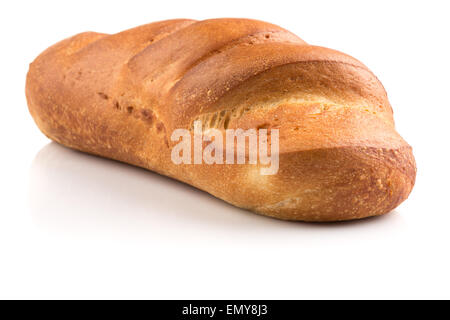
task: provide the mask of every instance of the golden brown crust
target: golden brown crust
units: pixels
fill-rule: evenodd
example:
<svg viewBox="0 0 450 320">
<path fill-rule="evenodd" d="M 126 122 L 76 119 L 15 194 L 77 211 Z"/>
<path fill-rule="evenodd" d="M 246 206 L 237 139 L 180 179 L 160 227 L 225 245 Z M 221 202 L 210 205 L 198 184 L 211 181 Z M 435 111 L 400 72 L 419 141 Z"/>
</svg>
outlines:
<svg viewBox="0 0 450 320">
<path fill-rule="evenodd" d="M 414 184 L 415 164 L 411 149 L 395 130 L 391 108 L 384 88 L 375 76 L 362 63 L 351 57 L 333 50 L 309 45 L 293 34 L 277 26 L 259 21 L 243 19 L 219 19 L 200 21 L 178 19 L 152 23 L 112 35 L 89 32 L 80 34 L 58 43 L 46 50 L 31 64 L 27 79 L 26 93 L 30 112 L 41 130 L 50 138 L 69 147 L 143 167 L 191 184 L 237 206 L 270 216 L 291 220 L 320 221 L 348 220 L 387 213 L 407 198 Z M 229 128 L 278 128 L 280 133 L 280 171 L 274 176 L 261 176 L 256 165 L 174 165 L 170 158 L 171 145 L 170 134 L 176 128 L 191 128 L 193 120 L 202 120 L 206 126 L 223 130 Z"/>
</svg>

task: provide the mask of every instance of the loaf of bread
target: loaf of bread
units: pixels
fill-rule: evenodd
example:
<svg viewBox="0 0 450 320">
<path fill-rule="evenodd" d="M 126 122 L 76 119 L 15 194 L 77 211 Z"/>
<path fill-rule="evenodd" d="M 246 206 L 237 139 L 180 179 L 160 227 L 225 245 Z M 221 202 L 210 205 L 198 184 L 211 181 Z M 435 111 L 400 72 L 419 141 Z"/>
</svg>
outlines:
<svg viewBox="0 0 450 320">
<path fill-rule="evenodd" d="M 112 35 L 90 32 L 81 33 L 51 46 L 30 65 L 26 83 L 26 94 L 30 113 L 40 129 L 50 139 L 71 148 L 145 168 L 190 184 L 238 207 L 281 219 L 311 221 L 341 221 L 384 214 L 391 211 L 407 198 L 414 185 L 416 170 L 411 148 L 395 130 L 392 110 L 383 86 L 371 71 L 356 59 L 335 50 L 309 45 L 295 35 L 273 24 L 247 19 L 217 19 L 201 21 L 179 19 L 152 23 Z M 229 129 L 278 129 L 278 171 L 273 175 L 261 174 L 262 163 L 225 164 L 177 164 L 170 158 L 176 142 L 170 138 L 175 129 L 193 130 L 193 121 L 202 121 L 202 130 L 216 129 L 222 132 Z"/>
</svg>

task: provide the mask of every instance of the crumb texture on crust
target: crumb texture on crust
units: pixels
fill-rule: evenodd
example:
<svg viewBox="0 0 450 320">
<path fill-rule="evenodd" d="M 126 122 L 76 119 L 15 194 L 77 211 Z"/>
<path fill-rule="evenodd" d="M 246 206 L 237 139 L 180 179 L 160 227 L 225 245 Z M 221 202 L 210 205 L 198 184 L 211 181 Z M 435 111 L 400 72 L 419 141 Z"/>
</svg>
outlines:
<svg viewBox="0 0 450 320">
<path fill-rule="evenodd" d="M 416 170 L 411 148 L 395 130 L 392 110 L 382 84 L 365 65 L 350 56 L 331 49 L 310 45 L 289 31 L 269 23 L 246 19 L 216 19 L 200 21 L 177 19 L 152 23 L 111 35 L 92 32 L 81 33 L 51 46 L 34 60 L 27 75 L 26 94 L 30 112 L 41 131 L 52 140 L 75 149 L 143 167 L 191 184 L 237 206 L 280 219 L 314 221 L 332 221 L 354 219 L 387 213 L 407 198 L 414 184 Z M 205 130 L 212 128 L 223 130 L 230 128 L 277 128 L 280 133 L 280 171 L 274 176 L 257 175 L 258 165 L 176 165 L 172 163 L 170 133 L 177 128 L 191 129 L 194 120 L 202 120 Z"/>
</svg>

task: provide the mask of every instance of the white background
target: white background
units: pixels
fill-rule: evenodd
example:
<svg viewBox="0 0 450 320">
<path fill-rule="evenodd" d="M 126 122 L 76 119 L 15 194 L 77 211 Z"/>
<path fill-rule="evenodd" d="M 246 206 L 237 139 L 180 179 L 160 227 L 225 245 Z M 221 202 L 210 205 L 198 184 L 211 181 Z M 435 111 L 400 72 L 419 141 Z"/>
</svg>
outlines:
<svg viewBox="0 0 450 320">
<path fill-rule="evenodd" d="M 237 299 L 368 298 L 450 298 L 450 261 L 449 156 L 450 30 L 448 1 L 307 1 L 182 1 L 58 1 L 2 2 L 0 16 L 1 31 L 0 70 L 1 105 L 0 128 L 1 149 L 0 254 L 0 298 L 233 298 Z M 39 131 L 28 113 L 24 92 L 25 77 L 29 63 L 44 49 L 63 38 L 88 30 L 113 33 L 149 22 L 172 18 L 206 19 L 215 17 L 247 17 L 275 23 L 297 34 L 309 43 L 333 48 L 353 55 L 371 68 L 385 86 L 394 109 L 397 129 L 413 147 L 418 169 L 417 184 L 409 199 L 389 215 L 355 222 L 332 224 L 313 224 L 285 222 L 263 217 L 235 208 L 193 188 L 141 169 L 75 152 L 50 142 Z"/>
</svg>

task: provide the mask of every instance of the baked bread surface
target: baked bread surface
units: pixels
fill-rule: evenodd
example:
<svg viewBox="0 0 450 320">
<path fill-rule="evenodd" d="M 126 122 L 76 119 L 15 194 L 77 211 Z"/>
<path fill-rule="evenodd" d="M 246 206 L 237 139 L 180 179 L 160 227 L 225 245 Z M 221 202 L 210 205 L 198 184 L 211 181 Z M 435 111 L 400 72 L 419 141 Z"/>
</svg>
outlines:
<svg viewBox="0 0 450 320">
<path fill-rule="evenodd" d="M 26 95 L 30 112 L 41 131 L 52 140 L 74 149 L 142 167 L 190 184 L 232 204 L 262 214 L 282 219 L 310 221 L 335 221 L 355 219 L 384 214 L 391 211 L 407 198 L 414 184 L 416 169 L 411 148 L 395 130 L 392 110 L 383 86 L 368 68 L 356 59 L 335 50 L 309 45 L 292 33 L 272 24 L 248 19 L 217 19 L 201 21 L 179 19 L 152 23 L 111 35 L 92 32 L 81 33 L 51 46 L 30 65 L 26 83 Z M 279 172 L 274 175 L 260 175 L 259 165 L 248 164 L 238 165 L 225 164 L 177 165 L 171 161 L 171 149 L 175 143 L 169 138 L 174 129 L 183 128 L 191 130 L 194 120 L 201 120 L 206 129 L 279 129 Z"/>
</svg>

